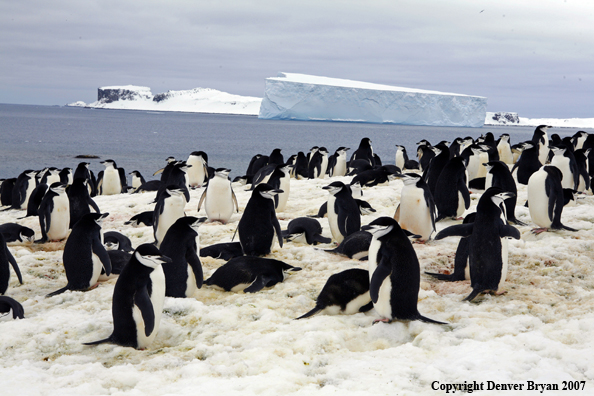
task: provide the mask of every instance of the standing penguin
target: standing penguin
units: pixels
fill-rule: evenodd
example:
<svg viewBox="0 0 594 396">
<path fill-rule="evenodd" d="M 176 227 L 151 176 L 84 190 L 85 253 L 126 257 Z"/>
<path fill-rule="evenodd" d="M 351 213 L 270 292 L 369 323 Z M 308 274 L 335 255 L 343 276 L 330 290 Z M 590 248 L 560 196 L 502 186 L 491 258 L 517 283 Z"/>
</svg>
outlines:
<svg viewBox="0 0 594 396">
<path fill-rule="evenodd" d="M 49 294 L 45 297 L 51 297 L 69 290 L 80 290 L 85 291 L 91 289 L 96 285 L 103 268 L 107 277 L 111 274 L 111 262 L 105 248 L 102 243 L 101 226 L 102 222 L 110 213 L 89 213 L 82 217 L 80 221 L 76 223 L 64 247 L 63 262 L 66 275 L 68 282 L 65 287 Z"/>
<path fill-rule="evenodd" d="M 509 141 L 510 139 L 510 134 L 505 133 L 500 136 L 499 141 L 497 145 L 497 150 L 499 155 L 499 159 L 506 164 L 510 165 L 514 163 L 513 155 Z"/>
<path fill-rule="evenodd" d="M 280 225 L 276 216 L 274 205 L 274 196 L 282 192 L 282 190 L 278 190 L 265 183 L 258 185 L 253 191 L 238 225 L 237 230 L 244 255 L 255 256 L 263 256 L 269 254 L 274 246 L 276 237 L 281 248 L 283 245 L 283 240 Z"/>
<path fill-rule="evenodd" d="M 231 170 L 224 168 L 219 168 L 215 170 L 214 177 L 209 180 L 207 187 L 200 199 L 197 210 L 199 211 L 203 202 L 205 203 L 205 209 L 209 221 L 219 221 L 224 224 L 228 222 L 232 215 L 234 208 L 238 213 L 238 203 L 230 181 L 228 177 Z"/>
<path fill-rule="evenodd" d="M 543 167 L 532 175 L 529 180 L 527 189 L 529 210 L 531 218 L 540 228 L 534 229 L 533 233 L 538 234 L 548 230 L 549 228 L 558 230 L 563 229 L 570 231 L 577 231 L 574 229 L 566 226 L 561 223 L 561 216 L 564 204 L 563 197 L 563 188 L 561 182 L 563 175 L 561 171 L 555 166 L 548 165 Z"/>
<path fill-rule="evenodd" d="M 407 162 L 409 161 L 405 146 L 400 145 L 396 145 L 395 161 L 395 165 L 402 171 L 404 171 L 406 167 Z"/>
<path fill-rule="evenodd" d="M 54 167 L 49 167 L 51 168 L 46 168 L 46 171 L 38 183 L 50 185 L 56 182 L 62 182 L 60 175 L 60 170 Z M 62 183 L 67 184 L 67 181 Z"/>
<path fill-rule="evenodd" d="M 87 186 L 88 180 L 81 178 L 76 178 L 68 189 L 67 194 L 69 200 L 70 216 L 70 220 L 69 227 L 71 228 L 86 214 L 91 212 L 91 207 L 96 213 L 100 212 L 99 208 L 92 198 L 89 195 Z"/>
<path fill-rule="evenodd" d="M 337 181 L 323 187 L 330 193 L 327 203 L 327 212 L 328 220 L 333 238 L 337 243 L 341 243 L 345 237 L 360 230 L 361 226 L 361 216 L 358 204 L 353 197 L 350 188 L 341 182 Z"/>
<path fill-rule="evenodd" d="M 375 161 L 374 154 L 371 140 L 365 136 L 361 141 L 357 150 L 354 151 L 351 157 L 350 161 L 361 159 L 369 162 L 371 166 L 375 166 Z"/>
<path fill-rule="evenodd" d="M 160 250 L 162 254 L 170 258 L 172 263 L 163 264 L 163 270 L 165 275 L 166 287 L 165 295 L 171 297 L 189 297 L 193 295 L 197 289 L 201 288 L 203 283 L 203 272 L 198 253 L 200 249 L 198 229 L 199 225 L 207 219 L 190 216 L 180 218 L 169 228 L 161 245 Z"/>
<path fill-rule="evenodd" d="M 187 201 L 184 195 L 184 189 L 174 185 L 170 185 L 158 196 L 158 200 L 153 212 L 153 225 L 155 241 L 156 246 L 159 247 L 169 228 L 178 219 L 185 216 L 185 212 L 184 212 Z"/>
<path fill-rule="evenodd" d="M 308 162 L 307 158 L 304 153 L 305 152 L 300 151 L 299 153 L 298 151 L 297 157 L 295 163 L 294 172 L 295 178 L 299 180 L 308 178 Z"/>
<path fill-rule="evenodd" d="M 308 179 L 323 178 L 325 176 L 328 163 L 328 156 L 327 158 L 328 150 L 324 147 L 320 147 L 312 156 L 309 162 L 308 173 Z"/>
<path fill-rule="evenodd" d="M 73 172 L 72 168 L 67 167 L 62 169 L 59 173 L 59 181 L 69 186 L 73 183 Z"/>
<path fill-rule="evenodd" d="M 345 176 L 347 171 L 347 152 L 350 148 L 343 147 L 339 147 L 335 152 L 328 160 L 328 173 L 330 177 L 339 176 Z"/>
<path fill-rule="evenodd" d="M 573 152 L 570 148 L 563 144 L 550 147 L 554 155 L 550 163 L 552 166 L 556 166 L 563 174 L 562 181 L 562 187 L 574 190 L 578 190 L 579 180 L 579 172 L 577 163 Z"/>
<path fill-rule="evenodd" d="M 65 191 L 66 186 L 59 182 L 52 184 L 44 196 L 38 208 L 38 214 L 42 236 L 38 242 L 56 241 L 67 238 L 70 222 L 70 213 L 69 200 Z"/>
<path fill-rule="evenodd" d="M 4 235 L 0 232 L 0 294 L 3 295 L 8 288 L 10 279 L 10 266 L 12 266 L 16 274 L 20 284 L 24 283 L 23 282 L 21 273 L 17 263 L 14 257 L 10 251 L 7 247 Z"/>
<path fill-rule="evenodd" d="M 402 174 L 404 185 L 401 192 L 401 196 L 398 213 L 399 217 L 397 220 L 402 228 L 414 234 L 420 235 L 423 241 L 427 241 L 435 231 L 435 219 L 437 215 L 437 210 L 431 193 L 429 188 L 420 175 L 413 173 Z"/>
<path fill-rule="evenodd" d="M 74 172 L 73 179 L 82 178 L 87 180 L 87 188 L 91 196 L 96 196 L 96 181 L 93 174 L 88 168 L 90 164 L 87 162 L 80 162 Z"/>
<path fill-rule="evenodd" d="M 417 309 L 418 295 L 420 284 L 420 268 L 417 256 L 413 247 L 405 232 L 401 229 L 397 221 L 389 217 L 380 217 L 365 227 L 373 236 L 369 252 L 370 295 L 375 309 L 382 317 L 379 321 L 390 322 L 395 319 L 402 320 L 419 320 L 430 323 L 445 324 L 422 316 Z"/>
<path fill-rule="evenodd" d="M 435 193 L 435 188 L 438 179 L 442 171 L 448 162 L 450 157 L 449 149 L 445 142 L 441 142 L 435 146 L 434 145 L 434 150 L 437 150 L 436 156 L 432 160 L 429 165 L 427 169 L 425 170 L 424 179 L 432 195 L 436 194 Z"/>
<path fill-rule="evenodd" d="M 16 182 L 12 191 L 12 209 L 27 209 L 27 205 L 30 197 L 37 184 L 35 177 L 37 172 L 30 170 L 26 170 L 17 177 Z"/>
<path fill-rule="evenodd" d="M 455 236 L 470 237 L 469 261 L 472 292 L 465 300 L 470 301 L 483 292 L 497 292 L 501 287 L 507 275 L 508 257 L 507 242 L 504 238 L 511 238 L 520 239 L 520 232 L 514 227 L 506 224 L 502 218 L 502 204 L 504 200 L 510 198 L 512 194 L 504 191 L 497 187 L 491 187 L 483 193 L 477 206 L 476 216 L 473 223 L 455 225 L 447 228 L 438 233 L 435 239 L 438 240 L 448 236 Z"/>
<path fill-rule="evenodd" d="M 461 216 L 470 205 L 470 196 L 467 185 L 466 173 L 466 169 L 464 165 L 464 160 L 461 156 L 452 158 L 443 169 L 436 184 L 434 198 L 435 204 L 438 211 L 438 216 L 436 222 L 449 217 L 455 218 Z"/>
<path fill-rule="evenodd" d="M 538 154 L 538 158 L 541 164 L 545 164 L 549 155 L 549 148 L 548 129 L 552 128 L 551 126 L 543 125 L 538 125 L 533 133 L 532 142 L 537 148 Z"/>
<path fill-rule="evenodd" d="M 158 248 L 151 244 L 143 244 L 138 247 L 132 257 L 119 276 L 114 289 L 112 304 L 112 310 L 114 329 L 111 335 L 105 339 L 83 344 L 87 345 L 95 345 L 103 343 L 112 343 L 122 346 L 127 346 L 139 349 L 145 349 L 152 343 L 159 329 L 165 294 L 165 278 L 161 264 L 172 262 L 169 258 L 162 255 Z"/>
<path fill-rule="evenodd" d="M 198 188 L 208 181 L 208 157 L 206 153 L 202 151 L 195 151 L 191 153 L 186 162 L 190 167 L 187 172 L 190 187 Z"/>
<path fill-rule="evenodd" d="M 487 167 L 487 173 L 485 181 L 485 189 L 489 189 L 491 187 L 498 187 L 505 191 L 512 193 L 514 195 L 504 201 L 507 221 L 511 222 L 517 225 L 526 225 L 515 217 L 515 212 L 517 200 L 517 187 L 509 168 L 506 164 L 501 161 L 490 161 L 484 165 Z"/>
<path fill-rule="evenodd" d="M 539 161 L 539 155 L 538 146 L 531 142 L 524 142 L 521 146 L 521 154 L 511 171 L 512 175 L 517 168 L 516 178 L 519 184 L 527 185 L 529 179 L 533 173 L 539 170 L 544 162 Z"/>
<path fill-rule="evenodd" d="M 281 165 L 285 163 L 284 158 L 281 152 L 281 148 L 275 148 L 271 153 L 269 156 L 268 164 L 272 164 Z"/>
<path fill-rule="evenodd" d="M 132 191 L 136 191 L 140 186 L 146 183 L 146 180 L 138 170 L 135 170 L 129 173 L 132 177 L 132 184 L 131 182 Z"/>
<path fill-rule="evenodd" d="M 38 216 L 38 209 L 41 202 L 45 194 L 50 187 L 46 184 L 42 183 L 37 185 L 31 194 L 28 201 L 27 208 L 27 212 L 25 217 Z"/>
<path fill-rule="evenodd" d="M 126 192 L 127 188 L 126 176 L 123 168 L 118 168 L 114 160 L 109 159 L 99 162 L 105 166 L 105 170 L 99 173 L 97 182 L 99 195 L 112 195 Z"/>
</svg>

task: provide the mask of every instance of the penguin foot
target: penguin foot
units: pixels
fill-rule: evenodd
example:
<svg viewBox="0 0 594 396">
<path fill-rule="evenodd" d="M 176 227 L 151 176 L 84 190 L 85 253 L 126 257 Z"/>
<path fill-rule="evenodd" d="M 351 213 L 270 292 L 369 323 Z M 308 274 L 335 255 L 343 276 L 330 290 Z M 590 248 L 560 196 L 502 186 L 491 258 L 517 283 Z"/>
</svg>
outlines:
<svg viewBox="0 0 594 396">
<path fill-rule="evenodd" d="M 377 319 L 373 321 L 372 325 L 374 325 L 380 322 L 387 323 L 391 323 L 392 321 L 392 319 L 383 318 L 381 319 Z"/>
<path fill-rule="evenodd" d="M 99 283 L 97 283 L 94 285 L 89 287 L 87 290 L 88 291 L 92 290 L 98 287 L 99 285 Z"/>
<path fill-rule="evenodd" d="M 508 293 L 508 291 L 507 290 L 503 290 L 501 291 L 497 291 L 493 292 L 493 295 L 498 296 L 500 296 Z"/>
<path fill-rule="evenodd" d="M 538 235 L 544 232 L 548 231 L 548 228 L 533 228 L 531 232 L 536 235 Z"/>
</svg>

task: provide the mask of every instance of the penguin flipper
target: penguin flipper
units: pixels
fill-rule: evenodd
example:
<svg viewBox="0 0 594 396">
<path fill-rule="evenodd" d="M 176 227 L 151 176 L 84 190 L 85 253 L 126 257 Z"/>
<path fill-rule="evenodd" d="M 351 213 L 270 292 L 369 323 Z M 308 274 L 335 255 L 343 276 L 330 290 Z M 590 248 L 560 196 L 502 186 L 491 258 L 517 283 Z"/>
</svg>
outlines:
<svg viewBox="0 0 594 396">
<path fill-rule="evenodd" d="M 302 319 L 310 317 L 314 315 L 322 310 L 319 306 L 316 305 L 313 309 L 301 316 L 295 319 L 296 320 Z"/>
<path fill-rule="evenodd" d="M 118 172 L 120 180 L 121 189 L 121 193 L 123 193 L 127 192 L 127 183 L 125 171 L 123 168 L 118 168 Z"/>
<path fill-rule="evenodd" d="M 385 264 L 382 260 L 376 269 L 373 273 L 370 283 L 370 296 L 373 303 L 377 303 L 379 295 L 379 290 L 382 284 L 386 277 L 390 275 L 392 271 L 390 266 Z"/>
<path fill-rule="evenodd" d="M 18 319 L 16 318 L 23 319 L 24 317 L 24 310 L 21 304 L 17 301 L 10 297 L 6 296 L 0 296 L 0 313 L 9 312 L 12 310 L 13 319 Z"/>
<path fill-rule="evenodd" d="M 484 291 L 484 290 L 480 288 L 476 288 L 462 301 L 471 301 Z"/>
<path fill-rule="evenodd" d="M 431 319 L 426 317 L 419 314 L 416 319 L 422 321 L 426 323 L 439 324 L 446 325 L 449 323 L 445 322 L 442 322 Z"/>
<path fill-rule="evenodd" d="M 145 334 L 147 337 L 153 332 L 155 324 L 155 316 L 153 307 L 146 285 L 144 287 L 136 292 L 134 296 L 134 304 L 139 308 L 144 322 Z"/>
<path fill-rule="evenodd" d="M 272 223 L 274 227 L 276 236 L 278 240 L 279 244 L 279 245 L 282 249 L 283 243 L 283 238 L 281 229 L 280 224 L 275 214 L 272 217 Z"/>
<path fill-rule="evenodd" d="M 194 247 L 190 249 L 189 248 L 186 255 L 186 259 L 192 270 L 194 274 L 197 288 L 201 288 L 204 282 L 203 277 L 203 272 L 200 260 Z"/>
<path fill-rule="evenodd" d="M 373 309 L 373 302 L 370 301 L 369 303 L 359 308 L 359 312 L 367 312 Z"/>
<path fill-rule="evenodd" d="M 238 202 L 235 194 L 232 188 L 231 187 L 232 200 L 235 205 L 236 211 L 237 214 L 239 211 Z"/>
<path fill-rule="evenodd" d="M 323 237 L 323 236 L 319 234 L 315 234 L 313 237 L 314 244 L 319 243 L 325 243 L 323 244 L 331 243 L 332 239 L 331 238 Z"/>
<path fill-rule="evenodd" d="M 464 276 L 463 275 L 461 279 L 456 279 L 458 278 L 455 273 L 453 274 L 445 274 L 435 273 L 425 272 L 425 274 L 429 275 L 439 280 L 446 281 L 457 281 L 464 280 Z"/>
<path fill-rule="evenodd" d="M 204 202 L 206 195 L 207 189 L 205 189 L 201 196 L 201 197 L 198 204 L 197 211 L 200 211 L 203 201 Z"/>
<path fill-rule="evenodd" d="M 460 224 L 451 226 L 446 228 L 441 231 L 435 236 L 435 240 L 439 240 L 451 236 L 458 236 L 467 237 L 472 234 L 473 226 L 473 222 L 468 224 Z"/>
<path fill-rule="evenodd" d="M 499 229 L 499 234 L 501 238 L 508 237 L 510 237 L 516 239 L 520 239 L 521 237 L 520 231 L 516 228 L 512 226 L 508 225 L 501 225 Z"/>
<path fill-rule="evenodd" d="M 261 290 L 265 287 L 266 283 L 266 282 L 263 275 L 258 275 L 252 284 L 242 291 L 246 293 L 252 293 L 257 292 Z"/>
<path fill-rule="evenodd" d="M 89 195 L 87 204 L 92 207 L 95 211 L 96 213 L 100 213 L 100 210 L 98 206 L 93 199 L 92 199 Z"/>
<path fill-rule="evenodd" d="M 112 336 L 110 335 L 109 337 L 101 340 L 91 342 L 83 343 L 83 345 L 98 345 L 104 343 L 108 343 L 113 342 L 112 340 Z"/>
<path fill-rule="evenodd" d="M 103 265 L 103 267 L 107 276 L 110 276 L 112 269 L 111 261 L 109 255 L 107 251 L 97 236 L 97 237 L 93 239 L 92 246 L 92 252 L 97 255 Z"/>
<path fill-rule="evenodd" d="M 20 270 L 16 261 L 14 257 L 11 253 L 8 248 L 5 247 L 8 259 L 16 274 L 20 284 L 23 284 L 22 276 Z"/>
</svg>

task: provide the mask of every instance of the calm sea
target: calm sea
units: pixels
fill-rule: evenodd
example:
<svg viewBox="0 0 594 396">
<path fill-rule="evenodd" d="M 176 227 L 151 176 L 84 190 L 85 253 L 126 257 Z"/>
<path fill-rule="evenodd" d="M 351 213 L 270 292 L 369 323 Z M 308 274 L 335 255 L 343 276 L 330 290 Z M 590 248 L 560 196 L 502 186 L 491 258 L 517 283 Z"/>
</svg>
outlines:
<svg viewBox="0 0 594 396">
<path fill-rule="evenodd" d="M 0 178 L 17 177 L 24 169 L 41 169 L 47 166 L 75 168 L 81 160 L 73 157 L 82 154 L 98 155 L 101 159 L 84 160 L 91 163 L 90 168 L 96 173 L 104 168 L 99 162 L 103 159 L 112 159 L 127 172 L 138 170 L 150 181 L 154 172 L 163 167 L 168 156 L 185 160 L 192 151 L 204 151 L 209 155 L 209 166 L 230 168 L 232 177 L 244 174 L 252 156 L 258 153 L 268 155 L 275 148 L 281 148 L 285 159 L 299 151 L 307 152 L 312 146 L 324 146 L 332 153 L 340 146 L 350 147 L 353 152 L 363 137 L 370 137 L 374 150 L 386 164 L 394 164 L 395 144 L 405 145 L 411 159 L 416 157 L 416 142 L 424 138 L 435 144 L 442 140 L 451 140 L 459 135 L 477 137 L 491 130 L 497 138 L 501 133 L 510 133 L 512 143 L 531 139 L 534 127 L 499 127 L 465 128 L 410 126 L 338 122 L 292 121 L 261 120 L 254 116 L 218 115 L 209 114 L 90 109 L 81 108 L 0 104 Z M 554 128 L 550 132 L 565 136 L 574 134 L 578 129 Z"/>
</svg>

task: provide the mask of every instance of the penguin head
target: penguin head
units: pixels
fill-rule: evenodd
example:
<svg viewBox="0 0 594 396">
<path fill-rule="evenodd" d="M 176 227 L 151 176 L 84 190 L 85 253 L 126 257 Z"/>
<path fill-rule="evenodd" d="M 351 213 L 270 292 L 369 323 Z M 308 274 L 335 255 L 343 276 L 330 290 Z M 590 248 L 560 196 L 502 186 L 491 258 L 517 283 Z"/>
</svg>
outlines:
<svg viewBox="0 0 594 396">
<path fill-rule="evenodd" d="M 215 171 L 215 176 L 220 177 L 224 179 L 228 179 L 229 174 L 231 171 L 231 169 L 225 168 L 217 168 Z"/>
<path fill-rule="evenodd" d="M 160 265 L 164 263 L 170 263 L 173 261 L 171 259 L 163 255 L 155 245 L 146 243 L 141 245 L 135 250 L 134 255 L 137 261 L 143 265 L 152 269 L 156 268 Z"/>
<path fill-rule="evenodd" d="M 166 191 L 170 196 L 175 197 L 183 196 L 184 192 L 179 186 L 173 185 L 171 185 L 166 188 Z"/>
<path fill-rule="evenodd" d="M 60 171 L 60 170 L 54 167 L 50 167 L 48 170 L 51 175 L 58 175 Z"/>
<path fill-rule="evenodd" d="M 119 248 L 119 242 L 115 241 L 108 241 L 110 242 L 105 242 L 104 245 L 107 251 L 108 250 L 118 250 Z"/>
<path fill-rule="evenodd" d="M 350 148 L 344 147 L 339 147 L 335 152 L 341 156 L 346 156 L 348 150 L 350 150 Z"/>
<path fill-rule="evenodd" d="M 414 173 L 406 173 L 399 176 L 402 180 L 405 186 L 413 185 L 417 183 L 422 179 L 421 175 Z"/>
<path fill-rule="evenodd" d="M 563 156 L 566 150 L 566 147 L 560 146 L 549 146 L 548 148 L 554 152 L 552 153 L 556 156 Z"/>
<path fill-rule="evenodd" d="M 24 228 L 19 234 L 19 237 L 22 242 L 33 242 L 35 238 L 35 234 L 33 230 L 28 228 Z"/>
<path fill-rule="evenodd" d="M 265 183 L 264 183 L 257 185 L 252 194 L 252 195 L 257 194 L 267 199 L 274 199 L 274 196 L 280 193 L 283 193 L 284 191 L 279 189 L 275 189 L 271 186 Z"/>
<path fill-rule="evenodd" d="M 384 216 L 376 219 L 367 225 L 362 227 L 361 229 L 370 233 L 374 238 L 378 239 L 386 235 L 396 228 L 401 229 L 396 221 L 396 220 L 390 217 Z"/>
<path fill-rule="evenodd" d="M 169 164 L 170 163 L 172 163 L 176 161 L 175 157 L 171 156 L 170 156 L 166 158 L 166 162 Z"/>
<path fill-rule="evenodd" d="M 192 216 L 188 216 L 185 218 L 189 218 L 188 220 L 188 224 L 194 231 L 198 232 L 198 230 L 199 226 L 207 220 L 207 217 L 203 217 L 197 218 Z"/>
<path fill-rule="evenodd" d="M 105 212 L 106 213 L 92 213 L 88 214 L 91 215 L 95 222 L 96 223 L 100 226 L 101 226 L 105 218 L 109 216 L 109 213 Z"/>
<path fill-rule="evenodd" d="M 37 175 L 37 171 L 29 170 L 25 171 L 27 173 L 25 173 L 28 177 L 33 178 Z"/>
<path fill-rule="evenodd" d="M 321 188 L 329 191 L 328 192 L 332 195 L 334 195 L 341 191 L 344 187 L 345 189 L 345 184 L 341 182 L 337 181 Z"/>
<path fill-rule="evenodd" d="M 50 189 L 52 191 L 58 194 L 64 193 L 66 188 L 66 185 L 63 183 L 59 182 L 55 182 L 51 184 Z"/>
<path fill-rule="evenodd" d="M 321 147 L 318 149 L 318 153 L 319 152 L 323 155 L 327 155 L 329 153 L 327 149 L 325 147 Z"/>
<path fill-rule="evenodd" d="M 363 195 L 361 185 L 359 181 L 355 181 L 357 182 L 350 184 L 351 190 L 353 197 L 357 198 L 362 196 Z"/>
<path fill-rule="evenodd" d="M 510 137 L 510 135 L 506 133 L 500 135 L 500 140 L 505 142 L 509 141 Z"/>
<path fill-rule="evenodd" d="M 139 171 L 135 170 L 129 173 L 129 174 L 136 177 L 140 177 L 140 175 L 141 175 Z"/>
<path fill-rule="evenodd" d="M 431 144 L 426 139 L 422 139 L 422 140 L 416 143 L 419 146 L 431 146 Z"/>
<path fill-rule="evenodd" d="M 112 159 L 108 159 L 104 161 L 99 162 L 102 164 L 107 168 L 105 169 L 112 167 L 110 168 L 115 168 L 117 167 L 115 161 L 111 160 Z"/>
</svg>

